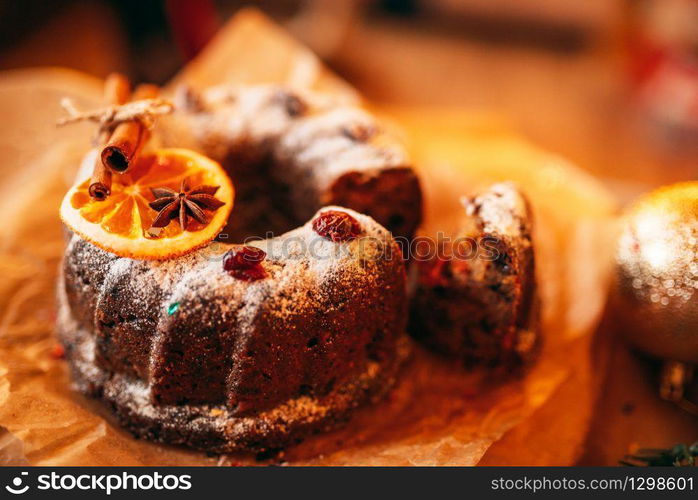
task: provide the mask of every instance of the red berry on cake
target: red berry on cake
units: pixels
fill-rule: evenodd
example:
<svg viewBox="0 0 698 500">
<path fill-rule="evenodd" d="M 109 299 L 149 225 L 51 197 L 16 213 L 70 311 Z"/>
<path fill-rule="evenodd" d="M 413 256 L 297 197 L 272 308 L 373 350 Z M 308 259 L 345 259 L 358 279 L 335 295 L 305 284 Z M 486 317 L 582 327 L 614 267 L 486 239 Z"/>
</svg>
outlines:
<svg viewBox="0 0 698 500">
<path fill-rule="evenodd" d="M 223 268 L 232 276 L 238 279 L 249 281 L 254 281 L 265 278 L 268 275 L 260 263 L 266 259 L 266 252 L 256 247 L 245 245 L 228 251 L 224 256 L 223 261 Z"/>
<path fill-rule="evenodd" d="M 358 221 L 345 212 L 334 210 L 328 210 L 323 212 L 313 221 L 312 226 L 314 231 L 321 236 L 335 242 L 345 242 L 355 239 L 361 231 Z"/>
</svg>

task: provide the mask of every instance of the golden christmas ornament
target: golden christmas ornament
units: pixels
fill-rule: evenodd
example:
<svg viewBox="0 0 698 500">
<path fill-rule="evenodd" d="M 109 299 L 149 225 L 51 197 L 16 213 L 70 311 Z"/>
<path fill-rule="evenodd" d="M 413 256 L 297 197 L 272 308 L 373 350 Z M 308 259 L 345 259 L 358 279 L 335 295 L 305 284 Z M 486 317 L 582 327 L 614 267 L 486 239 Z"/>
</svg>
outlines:
<svg viewBox="0 0 698 500">
<path fill-rule="evenodd" d="M 661 188 L 643 197 L 629 209 L 623 217 L 616 255 L 616 284 L 613 296 L 614 306 L 623 324 L 622 335 L 637 349 L 665 361 L 661 385 L 661 395 L 666 399 L 683 402 L 683 388 L 689 383 L 698 360 L 698 182 L 685 182 Z"/>
</svg>

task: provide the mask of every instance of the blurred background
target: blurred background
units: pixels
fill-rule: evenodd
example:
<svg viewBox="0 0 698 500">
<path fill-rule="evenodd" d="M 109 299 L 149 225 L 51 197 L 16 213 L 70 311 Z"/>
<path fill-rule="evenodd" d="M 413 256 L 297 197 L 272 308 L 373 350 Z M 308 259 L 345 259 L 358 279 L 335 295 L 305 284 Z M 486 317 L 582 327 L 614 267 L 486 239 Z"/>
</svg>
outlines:
<svg viewBox="0 0 698 500">
<path fill-rule="evenodd" d="M 0 69 L 45 65 L 67 66 L 102 77 L 116 68 L 135 79 L 164 83 L 201 49 L 223 23 L 242 6 L 258 6 L 322 57 L 332 69 L 347 79 L 372 101 L 388 104 L 463 107 L 500 113 L 516 128 L 539 145 L 568 157 L 600 177 L 624 201 L 653 186 L 692 178 L 698 166 L 698 0 L 496 0 L 262 0 L 254 2 L 215 0 L 111 0 L 46 2 L 39 0 L 0 3 Z"/>
<path fill-rule="evenodd" d="M 328 66 L 384 110 L 392 105 L 482 111 L 500 116 L 506 123 L 539 146 L 565 156 L 596 176 L 624 203 L 657 186 L 694 178 L 698 170 L 698 0 L 313 0 L 262 0 L 254 2 L 214 0 L 59 0 L 0 1 L 0 70 L 49 65 L 69 67 L 101 77 L 118 69 L 137 81 L 166 82 L 191 60 L 234 13 L 245 6 L 256 6 L 318 54 Z M 583 463 L 613 465 L 629 450 L 650 443 L 664 447 L 698 438 L 695 417 L 656 397 L 656 363 L 641 361 L 625 348 L 610 348 L 610 368 L 591 426 Z M 555 447 L 554 429 L 548 444 Z M 601 331 L 615 328 L 605 323 Z"/>
</svg>

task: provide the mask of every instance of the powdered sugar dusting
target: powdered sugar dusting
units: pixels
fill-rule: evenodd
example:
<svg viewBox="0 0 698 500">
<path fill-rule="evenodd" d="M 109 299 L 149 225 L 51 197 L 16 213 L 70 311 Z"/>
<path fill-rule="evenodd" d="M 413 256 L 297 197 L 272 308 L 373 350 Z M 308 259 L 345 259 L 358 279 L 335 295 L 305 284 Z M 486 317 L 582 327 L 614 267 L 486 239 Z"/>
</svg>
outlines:
<svg viewBox="0 0 698 500">
<path fill-rule="evenodd" d="M 68 247 L 68 253 L 78 244 L 87 257 L 80 265 L 98 265 L 105 273 L 101 295 L 124 276 L 129 278 L 128 300 L 151 300 L 156 295 L 159 320 L 154 345 L 162 341 L 168 333 L 168 304 L 180 302 L 188 305 L 177 313 L 178 318 L 195 317 L 221 324 L 234 315 L 239 329 L 236 334 L 241 338 L 251 335 L 261 315 L 271 315 L 281 325 L 289 318 L 321 307 L 322 284 L 332 280 L 342 288 L 358 290 L 381 286 L 371 266 L 382 266 L 385 255 L 400 255 L 389 233 L 369 217 L 341 207 L 327 207 L 326 209 L 345 211 L 359 222 L 361 229 L 360 237 L 348 242 L 336 244 L 312 231 L 311 223 L 279 237 L 254 243 L 269 254 L 263 264 L 270 278 L 250 282 L 238 280 L 223 271 L 222 256 L 230 245 L 213 244 L 190 255 L 167 261 L 140 261 L 112 256 L 74 236 Z M 150 382 L 119 373 L 109 373 L 103 370 L 96 359 L 94 337 L 73 320 L 64 292 L 60 296 L 59 332 L 64 342 L 72 346 L 69 356 L 81 390 L 92 393 L 92 387 L 101 387 L 102 397 L 116 405 L 122 414 L 137 416 L 138 425 L 156 425 L 184 435 L 196 436 L 214 432 L 225 442 L 215 446 L 222 451 L 248 448 L 251 435 L 263 441 L 263 436 L 291 434 L 304 426 L 324 422 L 328 424 L 359 404 L 360 399 L 375 390 L 389 387 L 405 351 L 386 363 L 368 362 L 364 371 L 323 398 L 304 396 L 293 398 L 269 410 L 250 417 L 235 417 L 230 409 L 220 405 L 157 405 L 153 403 Z M 130 427 L 132 418 L 121 416 Z"/>
<path fill-rule="evenodd" d="M 530 231 L 528 227 L 530 215 L 526 202 L 514 184 L 505 182 L 491 185 L 486 191 L 472 199 L 464 198 L 462 202 L 468 216 L 476 216 L 484 225 L 482 230 L 488 233 L 506 235 L 515 239 Z"/>
<path fill-rule="evenodd" d="M 389 232 L 369 217 L 341 207 L 325 207 L 345 212 L 359 222 L 360 234 L 352 241 L 334 242 L 315 233 L 310 222 L 281 236 L 251 243 L 268 253 L 262 264 L 268 277 L 253 281 L 239 280 L 223 270 L 222 258 L 231 245 L 215 242 L 188 255 L 164 261 L 141 261 L 113 256 L 73 235 L 65 256 L 66 282 L 71 291 L 61 299 L 59 330 L 80 388 L 113 404 L 121 421 L 139 436 L 169 442 L 180 442 L 210 450 L 250 449 L 283 444 L 316 426 L 326 427 L 342 420 L 355 407 L 389 389 L 406 350 L 394 346 L 403 343 L 406 301 L 404 268 L 400 251 Z M 197 149 L 219 161 L 242 150 L 251 164 L 269 158 L 282 167 L 272 172 L 284 186 L 291 186 L 291 205 L 306 217 L 322 203 L 319 193 L 345 172 L 359 172 L 368 179 L 386 169 L 408 165 L 403 147 L 383 134 L 374 119 L 362 110 L 334 102 L 326 96 L 274 86 L 211 89 L 202 95 L 200 110 L 164 118 L 155 143 Z M 347 353 L 355 336 L 365 343 L 351 357 L 352 375 L 330 383 L 310 395 L 298 385 L 291 387 L 292 396 L 250 416 L 236 414 L 236 374 L 248 353 L 242 351 L 260 335 L 260 323 L 274 336 L 280 332 L 295 350 L 293 333 L 303 334 L 306 319 L 314 317 L 319 334 L 331 327 L 337 347 L 348 341 Z M 176 363 L 177 356 L 186 357 L 187 345 L 171 347 L 179 338 L 204 345 L 208 336 L 220 336 L 231 351 L 219 350 L 193 363 L 210 364 L 217 354 L 225 353 L 219 363 L 231 372 L 225 379 L 230 408 L 214 397 L 216 404 L 162 404 L 158 390 L 180 382 L 176 377 L 194 378 L 191 391 L 198 385 L 195 377 Z M 372 338 L 388 338 L 394 353 L 369 352 Z M 364 302 L 370 309 L 363 315 L 358 312 Z M 254 382 L 254 373 L 237 374 Z M 183 401 L 197 395 L 183 392 Z M 310 339 L 308 350 L 319 340 Z M 347 303 L 353 307 L 347 316 Z"/>
</svg>

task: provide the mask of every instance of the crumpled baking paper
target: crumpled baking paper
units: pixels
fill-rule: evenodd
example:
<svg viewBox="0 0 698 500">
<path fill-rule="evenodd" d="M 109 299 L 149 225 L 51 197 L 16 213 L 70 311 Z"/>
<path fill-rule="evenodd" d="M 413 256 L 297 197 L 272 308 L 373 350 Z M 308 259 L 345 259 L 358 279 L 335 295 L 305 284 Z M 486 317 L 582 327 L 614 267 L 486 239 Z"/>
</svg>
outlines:
<svg viewBox="0 0 698 500">
<path fill-rule="evenodd" d="M 468 373 L 417 347 L 393 393 L 376 407 L 361 410 L 345 428 L 310 439 L 273 459 L 295 465 L 473 465 L 478 463 L 569 464 L 577 457 L 586 428 L 596 385 L 590 358 L 590 334 L 599 318 L 605 299 L 608 264 L 608 234 L 615 203 L 596 181 L 559 157 L 540 151 L 507 130 L 499 118 L 451 110 L 375 108 L 399 126 L 422 177 L 426 200 L 425 234 L 451 229 L 460 210 L 458 197 L 494 180 L 515 180 L 531 197 L 536 219 L 535 240 L 540 288 L 543 300 L 544 349 L 540 360 L 525 377 L 513 380 L 490 380 L 484 372 Z M 0 210 L 4 217 L 0 241 L 0 465 L 229 465 L 257 463 L 253 457 L 235 456 L 210 457 L 203 453 L 136 440 L 116 426 L 104 408 L 71 390 L 65 362 L 56 355 L 54 287 L 64 242 L 57 210 L 93 131 L 87 124 L 57 130 L 53 125 L 60 115 L 59 98 L 70 95 L 82 107 L 95 106 L 101 93 L 101 81 L 68 70 L 40 69 L 0 74 L 0 167 L 4 180 L 0 188 Z M 322 67 L 316 58 L 256 12 L 247 11 L 234 18 L 200 57 L 188 66 L 174 81 L 201 86 L 224 82 L 243 83 L 280 82 L 332 92 L 354 101 L 359 99 L 353 90 Z"/>
</svg>

